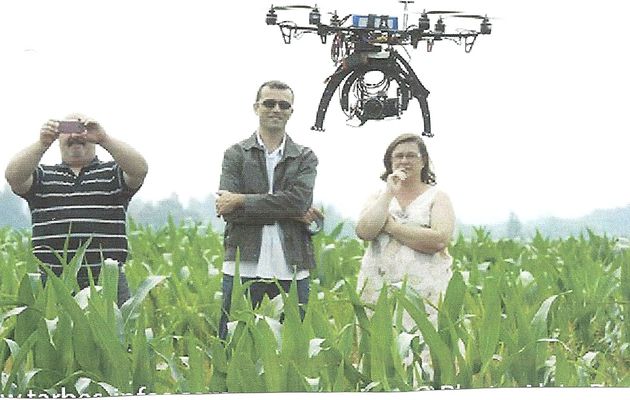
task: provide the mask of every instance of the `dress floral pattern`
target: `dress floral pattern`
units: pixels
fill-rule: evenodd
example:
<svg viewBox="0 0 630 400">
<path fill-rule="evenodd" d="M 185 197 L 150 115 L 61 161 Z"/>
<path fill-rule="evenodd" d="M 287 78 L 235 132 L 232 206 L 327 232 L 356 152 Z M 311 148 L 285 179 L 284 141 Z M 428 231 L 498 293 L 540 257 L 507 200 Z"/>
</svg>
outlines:
<svg viewBox="0 0 630 400">
<path fill-rule="evenodd" d="M 400 243 L 388 234 L 381 232 L 369 245 L 363 258 L 358 278 L 358 290 L 363 289 L 361 296 L 364 301 L 370 303 L 376 302 L 384 283 L 395 285 L 402 282 L 407 276 L 407 286 L 413 288 L 428 302 L 437 306 L 439 297 L 444 293 L 452 275 L 451 265 L 452 259 L 446 249 L 434 254 L 422 253 Z M 437 187 L 433 186 L 416 198 L 403 210 L 395 197 L 391 202 L 389 209 L 390 214 L 400 223 L 427 227 L 431 225 L 431 209 L 436 195 L 439 191 Z M 416 324 L 405 311 L 403 319 L 404 330 L 411 330 Z M 435 325 L 437 324 L 437 311 L 434 307 L 425 306 L 430 321 Z"/>
</svg>

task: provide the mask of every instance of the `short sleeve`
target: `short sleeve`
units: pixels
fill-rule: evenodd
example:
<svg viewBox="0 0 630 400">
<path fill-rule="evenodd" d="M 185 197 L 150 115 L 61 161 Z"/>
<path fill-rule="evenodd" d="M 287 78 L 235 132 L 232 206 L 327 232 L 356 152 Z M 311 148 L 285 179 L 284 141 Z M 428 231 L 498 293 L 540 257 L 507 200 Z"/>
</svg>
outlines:
<svg viewBox="0 0 630 400">
<path fill-rule="evenodd" d="M 117 164 L 115 164 L 114 171 L 118 185 L 119 189 L 121 189 L 121 196 L 126 199 L 129 200 L 136 194 L 142 185 L 142 184 L 136 188 L 130 188 L 125 181 L 123 171 L 121 167 Z"/>
<path fill-rule="evenodd" d="M 39 165 L 35 170 L 32 175 L 32 182 L 31 186 L 27 192 L 21 194 L 14 192 L 15 194 L 24 199 L 30 204 L 33 202 L 36 197 L 36 194 L 41 192 L 41 184 L 43 173 L 43 168 Z"/>
</svg>

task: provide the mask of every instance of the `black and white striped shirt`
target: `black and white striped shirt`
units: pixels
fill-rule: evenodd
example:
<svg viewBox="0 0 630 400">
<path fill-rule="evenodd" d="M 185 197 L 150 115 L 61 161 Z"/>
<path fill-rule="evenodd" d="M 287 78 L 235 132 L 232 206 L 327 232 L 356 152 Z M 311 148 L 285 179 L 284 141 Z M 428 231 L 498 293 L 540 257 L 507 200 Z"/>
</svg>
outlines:
<svg viewBox="0 0 630 400">
<path fill-rule="evenodd" d="M 131 198 L 138 189 L 129 189 L 124 180 L 122 170 L 114 161 L 102 162 L 95 158 L 90 164 L 84 167 L 77 176 L 70 167 L 64 163 L 51 166 L 39 165 L 33 175 L 33 184 L 29 191 L 21 196 L 28 201 L 32 219 L 32 242 L 34 256 L 54 269 L 63 266 L 54 252 L 62 255 L 67 240 L 68 261 L 70 261 L 80 246 L 91 238 L 82 266 L 98 267 L 104 259 L 111 258 L 124 264 L 127 255 L 126 216 L 127 207 Z"/>
</svg>

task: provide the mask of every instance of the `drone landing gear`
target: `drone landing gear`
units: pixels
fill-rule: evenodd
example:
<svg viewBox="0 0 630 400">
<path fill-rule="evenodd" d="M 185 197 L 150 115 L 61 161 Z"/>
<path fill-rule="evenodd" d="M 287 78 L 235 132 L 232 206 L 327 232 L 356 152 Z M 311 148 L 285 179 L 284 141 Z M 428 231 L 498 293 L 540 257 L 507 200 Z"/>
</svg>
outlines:
<svg viewBox="0 0 630 400">
<path fill-rule="evenodd" d="M 317 131 L 324 131 L 323 126 L 323 122 L 332 97 L 334 93 L 343 80 L 351 73 L 355 70 L 347 67 L 340 65 L 335 72 L 329 78 L 321 98 L 316 116 L 316 120 L 315 123 L 311 129 Z"/>
<path fill-rule="evenodd" d="M 466 53 L 470 53 L 472 49 L 476 39 L 476 36 L 471 36 L 473 37 L 468 37 L 464 38 L 464 48 Z"/>
<path fill-rule="evenodd" d="M 408 62 L 394 50 L 393 54 L 397 62 L 397 66 L 400 70 L 401 75 L 405 76 L 405 80 L 408 84 L 411 90 L 412 96 L 416 98 L 419 104 L 422 114 L 424 129 L 422 135 L 428 137 L 432 137 L 435 135 L 431 131 L 431 126 L 430 115 L 427 98 L 430 92 L 422 84 Z M 404 69 L 399 66 L 403 65 Z"/>
<path fill-rule="evenodd" d="M 295 27 L 291 26 L 279 25 L 283 40 L 285 44 L 290 44 L 293 34 L 297 31 Z"/>
<path fill-rule="evenodd" d="M 399 116 L 401 111 L 406 110 L 410 98 L 409 94 L 418 101 L 422 114 L 424 129 L 422 134 L 432 138 L 430 116 L 427 99 L 429 92 L 422 84 L 407 61 L 403 58 L 393 49 L 389 49 L 391 55 L 385 59 L 367 57 L 365 63 L 352 65 L 350 68 L 347 64 L 339 66 L 329 79 L 321 98 L 316 116 L 316 121 L 311 129 L 317 131 L 323 131 L 323 121 L 333 95 L 342 82 L 346 81 L 343 86 L 340 100 L 342 109 L 346 112 L 350 110 L 348 98 L 348 94 L 355 81 L 371 71 L 380 71 L 388 81 L 395 80 L 399 87 L 400 102 L 398 112 L 395 116 Z M 369 119 L 383 119 L 383 117 L 378 118 L 364 117 L 358 116 L 362 126 Z"/>
</svg>

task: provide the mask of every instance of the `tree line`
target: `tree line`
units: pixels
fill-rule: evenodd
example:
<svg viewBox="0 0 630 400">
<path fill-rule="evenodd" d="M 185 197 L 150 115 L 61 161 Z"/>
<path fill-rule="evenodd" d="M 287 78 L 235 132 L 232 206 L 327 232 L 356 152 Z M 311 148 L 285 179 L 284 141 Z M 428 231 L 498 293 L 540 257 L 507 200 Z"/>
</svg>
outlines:
<svg viewBox="0 0 630 400">
<path fill-rule="evenodd" d="M 598 234 L 606 234 L 610 236 L 630 236 L 630 205 L 621 208 L 600 210 L 596 210 L 585 216 L 574 219 L 564 219 L 553 217 L 548 217 L 530 221 L 522 222 L 514 212 L 510 213 L 505 222 L 481 226 L 495 238 L 515 238 L 526 239 L 533 236 L 538 231 L 544 236 L 553 238 L 579 235 L 589 229 Z M 190 222 L 209 224 L 217 231 L 222 231 L 225 223 L 215 215 L 215 196 L 211 194 L 201 200 L 192 199 L 185 206 L 174 192 L 167 198 L 156 201 L 147 201 L 137 198 L 132 200 L 129 207 L 129 216 L 138 224 L 157 228 L 167 223 L 169 216 L 178 224 Z M 0 194 L 0 227 L 10 227 L 16 229 L 29 229 L 31 222 L 26 203 L 12 192 L 5 184 Z M 342 236 L 354 236 L 354 222 L 343 215 L 331 205 L 319 205 L 326 214 L 325 231 L 330 232 L 343 222 Z M 468 225 L 459 223 L 456 234 L 471 235 L 478 226 Z"/>
</svg>

